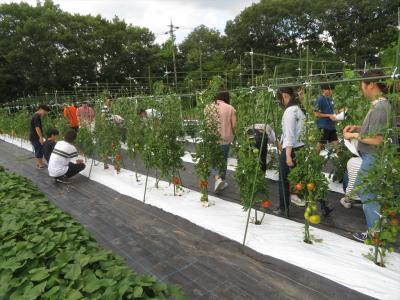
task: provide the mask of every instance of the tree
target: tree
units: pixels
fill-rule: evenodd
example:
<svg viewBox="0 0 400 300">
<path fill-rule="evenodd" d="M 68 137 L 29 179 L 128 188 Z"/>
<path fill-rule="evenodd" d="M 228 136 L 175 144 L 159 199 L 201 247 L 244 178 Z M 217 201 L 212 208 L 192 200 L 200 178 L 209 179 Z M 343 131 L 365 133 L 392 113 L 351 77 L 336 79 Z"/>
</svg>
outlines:
<svg viewBox="0 0 400 300">
<path fill-rule="evenodd" d="M 40 93 L 54 89 L 72 89 L 76 83 L 83 85 L 88 82 L 125 82 L 127 76 L 138 76 L 142 77 L 147 75 L 147 66 L 150 64 L 154 46 L 154 35 L 147 29 L 129 25 L 117 18 L 109 21 L 99 17 L 75 15 L 64 12 L 51 1 L 47 0 L 43 4 L 39 2 L 35 7 L 25 3 L 17 4 L 4 4 L 0 6 L 0 80 L 0 91 L 3 95 L 2 101 L 30 94 Z"/>
<path fill-rule="evenodd" d="M 226 37 L 222 36 L 218 30 L 209 28 L 203 25 L 200 25 L 192 31 L 180 45 L 179 48 L 184 58 L 184 71 L 188 72 L 186 80 L 187 79 L 197 80 L 197 86 L 200 86 L 202 79 L 206 80 L 212 77 L 212 72 L 223 72 L 229 69 L 229 65 L 225 59 L 225 54 L 227 46 L 227 42 Z M 203 78 L 200 77 L 202 74 Z"/>
</svg>

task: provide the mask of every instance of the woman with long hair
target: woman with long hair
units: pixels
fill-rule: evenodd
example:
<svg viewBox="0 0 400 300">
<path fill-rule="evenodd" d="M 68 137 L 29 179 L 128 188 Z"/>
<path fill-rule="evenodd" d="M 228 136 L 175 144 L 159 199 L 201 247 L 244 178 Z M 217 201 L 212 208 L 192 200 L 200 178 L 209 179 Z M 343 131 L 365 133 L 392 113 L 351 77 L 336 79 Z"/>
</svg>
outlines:
<svg viewBox="0 0 400 300">
<path fill-rule="evenodd" d="M 213 170 L 213 174 L 215 178 L 215 183 L 214 192 L 219 193 L 228 187 L 228 183 L 225 180 L 227 168 L 227 162 L 229 153 L 230 145 L 233 141 L 234 137 L 234 130 L 236 126 L 236 112 L 234 108 L 230 105 L 230 97 L 229 93 L 225 88 L 221 88 L 214 98 L 213 102 L 210 104 L 211 106 L 205 109 L 205 113 L 208 114 L 214 109 L 216 110 L 218 118 L 218 128 L 220 139 L 220 145 L 224 158 L 224 167 L 219 170 Z"/>
<path fill-rule="evenodd" d="M 304 142 L 301 139 L 305 118 L 305 114 L 300 107 L 300 102 L 296 91 L 290 87 L 282 88 L 278 91 L 278 99 L 285 110 L 282 119 L 281 153 L 280 158 L 279 190 L 279 206 L 273 211 L 276 213 L 282 215 L 288 215 L 290 200 L 290 192 L 288 178 L 291 168 L 295 167 L 296 153 L 300 148 L 304 146 Z"/>
</svg>

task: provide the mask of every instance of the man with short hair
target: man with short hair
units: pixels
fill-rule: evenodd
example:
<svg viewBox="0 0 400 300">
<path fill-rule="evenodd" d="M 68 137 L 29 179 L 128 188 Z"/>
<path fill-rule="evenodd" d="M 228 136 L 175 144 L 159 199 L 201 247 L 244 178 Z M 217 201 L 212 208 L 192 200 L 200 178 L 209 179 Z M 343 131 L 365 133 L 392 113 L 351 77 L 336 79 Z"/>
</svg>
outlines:
<svg viewBox="0 0 400 300">
<path fill-rule="evenodd" d="M 321 132 L 321 136 L 320 140 L 317 145 L 317 151 L 318 153 L 323 149 L 325 144 L 331 143 L 338 146 L 338 138 L 336 130 L 336 125 L 335 123 L 336 119 L 336 115 L 334 109 L 334 103 L 332 97 L 332 92 L 335 87 L 331 84 L 322 84 L 321 87 L 322 94 L 318 98 L 315 103 L 315 107 L 314 114 L 317 119 L 316 123 Z"/>
<path fill-rule="evenodd" d="M 59 131 L 58 130 L 54 128 L 50 128 L 47 132 L 47 138 L 44 144 L 43 145 L 43 151 L 44 157 L 47 163 L 49 163 L 50 157 L 53 150 L 56 144 L 59 133 Z"/>
<path fill-rule="evenodd" d="M 34 113 L 31 119 L 30 126 L 29 139 L 34 149 L 36 161 L 36 166 L 39 170 L 44 168 L 43 155 L 43 145 L 44 141 L 42 125 L 41 119 L 51 110 L 47 105 L 43 105 L 39 105 L 37 112 Z"/>
<path fill-rule="evenodd" d="M 72 144 L 77 137 L 77 133 L 73 130 L 68 130 L 65 135 L 64 140 L 59 142 L 55 145 L 54 149 L 50 157 L 49 165 L 48 167 L 49 175 L 54 178 L 56 182 L 67 184 L 71 182 L 67 180 L 80 172 L 85 169 L 85 165 L 82 160 L 76 160 L 76 164 L 71 162 L 72 159 L 78 156 L 76 147 Z"/>
<path fill-rule="evenodd" d="M 63 114 L 64 116 L 67 120 L 69 124 L 69 128 L 74 129 L 72 130 L 78 131 L 79 127 L 79 123 L 77 113 L 77 108 L 76 108 L 72 99 L 70 99 L 70 105 L 67 104 L 64 108 Z"/>
</svg>

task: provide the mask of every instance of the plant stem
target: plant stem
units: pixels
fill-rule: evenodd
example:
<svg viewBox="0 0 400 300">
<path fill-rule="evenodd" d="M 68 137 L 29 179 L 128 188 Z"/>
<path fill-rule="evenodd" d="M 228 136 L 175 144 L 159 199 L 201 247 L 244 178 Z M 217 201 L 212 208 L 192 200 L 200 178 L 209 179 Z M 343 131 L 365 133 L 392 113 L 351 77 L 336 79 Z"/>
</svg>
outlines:
<svg viewBox="0 0 400 300">
<path fill-rule="evenodd" d="M 145 203 L 146 199 L 147 186 L 148 182 L 149 170 L 149 168 L 147 168 L 146 178 L 145 182 L 145 186 L 143 199 L 143 203 Z"/>
</svg>

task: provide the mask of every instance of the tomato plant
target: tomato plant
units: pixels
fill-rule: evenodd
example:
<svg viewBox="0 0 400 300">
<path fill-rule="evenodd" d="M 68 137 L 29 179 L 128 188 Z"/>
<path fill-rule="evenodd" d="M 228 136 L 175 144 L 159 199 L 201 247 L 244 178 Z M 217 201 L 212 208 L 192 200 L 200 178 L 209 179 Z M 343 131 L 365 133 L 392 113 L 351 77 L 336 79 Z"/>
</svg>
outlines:
<svg viewBox="0 0 400 300">
<path fill-rule="evenodd" d="M 399 133 L 397 129 L 389 125 L 386 131 L 383 143 L 376 154 L 376 159 L 367 175 L 362 178 L 362 184 L 353 190 L 353 192 L 358 192 L 362 190 L 366 193 L 371 193 L 375 195 L 373 201 L 378 202 L 380 207 L 380 217 L 373 228 L 369 230 L 369 236 L 365 243 L 373 246 L 373 253 L 366 256 L 377 264 L 384 267 L 384 257 L 388 251 L 392 251 L 398 244 L 398 235 L 400 231 L 399 221 L 400 211 L 399 193 L 400 179 L 400 162 L 397 145 L 393 143 L 393 138 L 397 137 Z M 398 97 L 394 97 L 390 100 L 393 102 L 399 101 Z"/>
<path fill-rule="evenodd" d="M 201 183 L 201 191 L 202 195 L 200 200 L 204 206 L 209 206 L 208 197 L 208 189 L 207 191 L 208 184 L 203 184 L 209 180 L 211 173 L 211 168 L 222 169 L 224 164 L 223 155 L 220 145 L 220 138 L 218 130 L 219 123 L 218 122 L 218 113 L 215 107 L 211 105 L 214 97 L 223 82 L 218 78 L 214 78 L 211 82 L 207 90 L 200 95 L 197 105 L 197 112 L 199 120 L 199 143 L 196 144 L 196 151 L 193 155 L 193 158 L 196 163 L 196 173 Z M 206 109 L 207 114 L 204 113 Z"/>
</svg>

